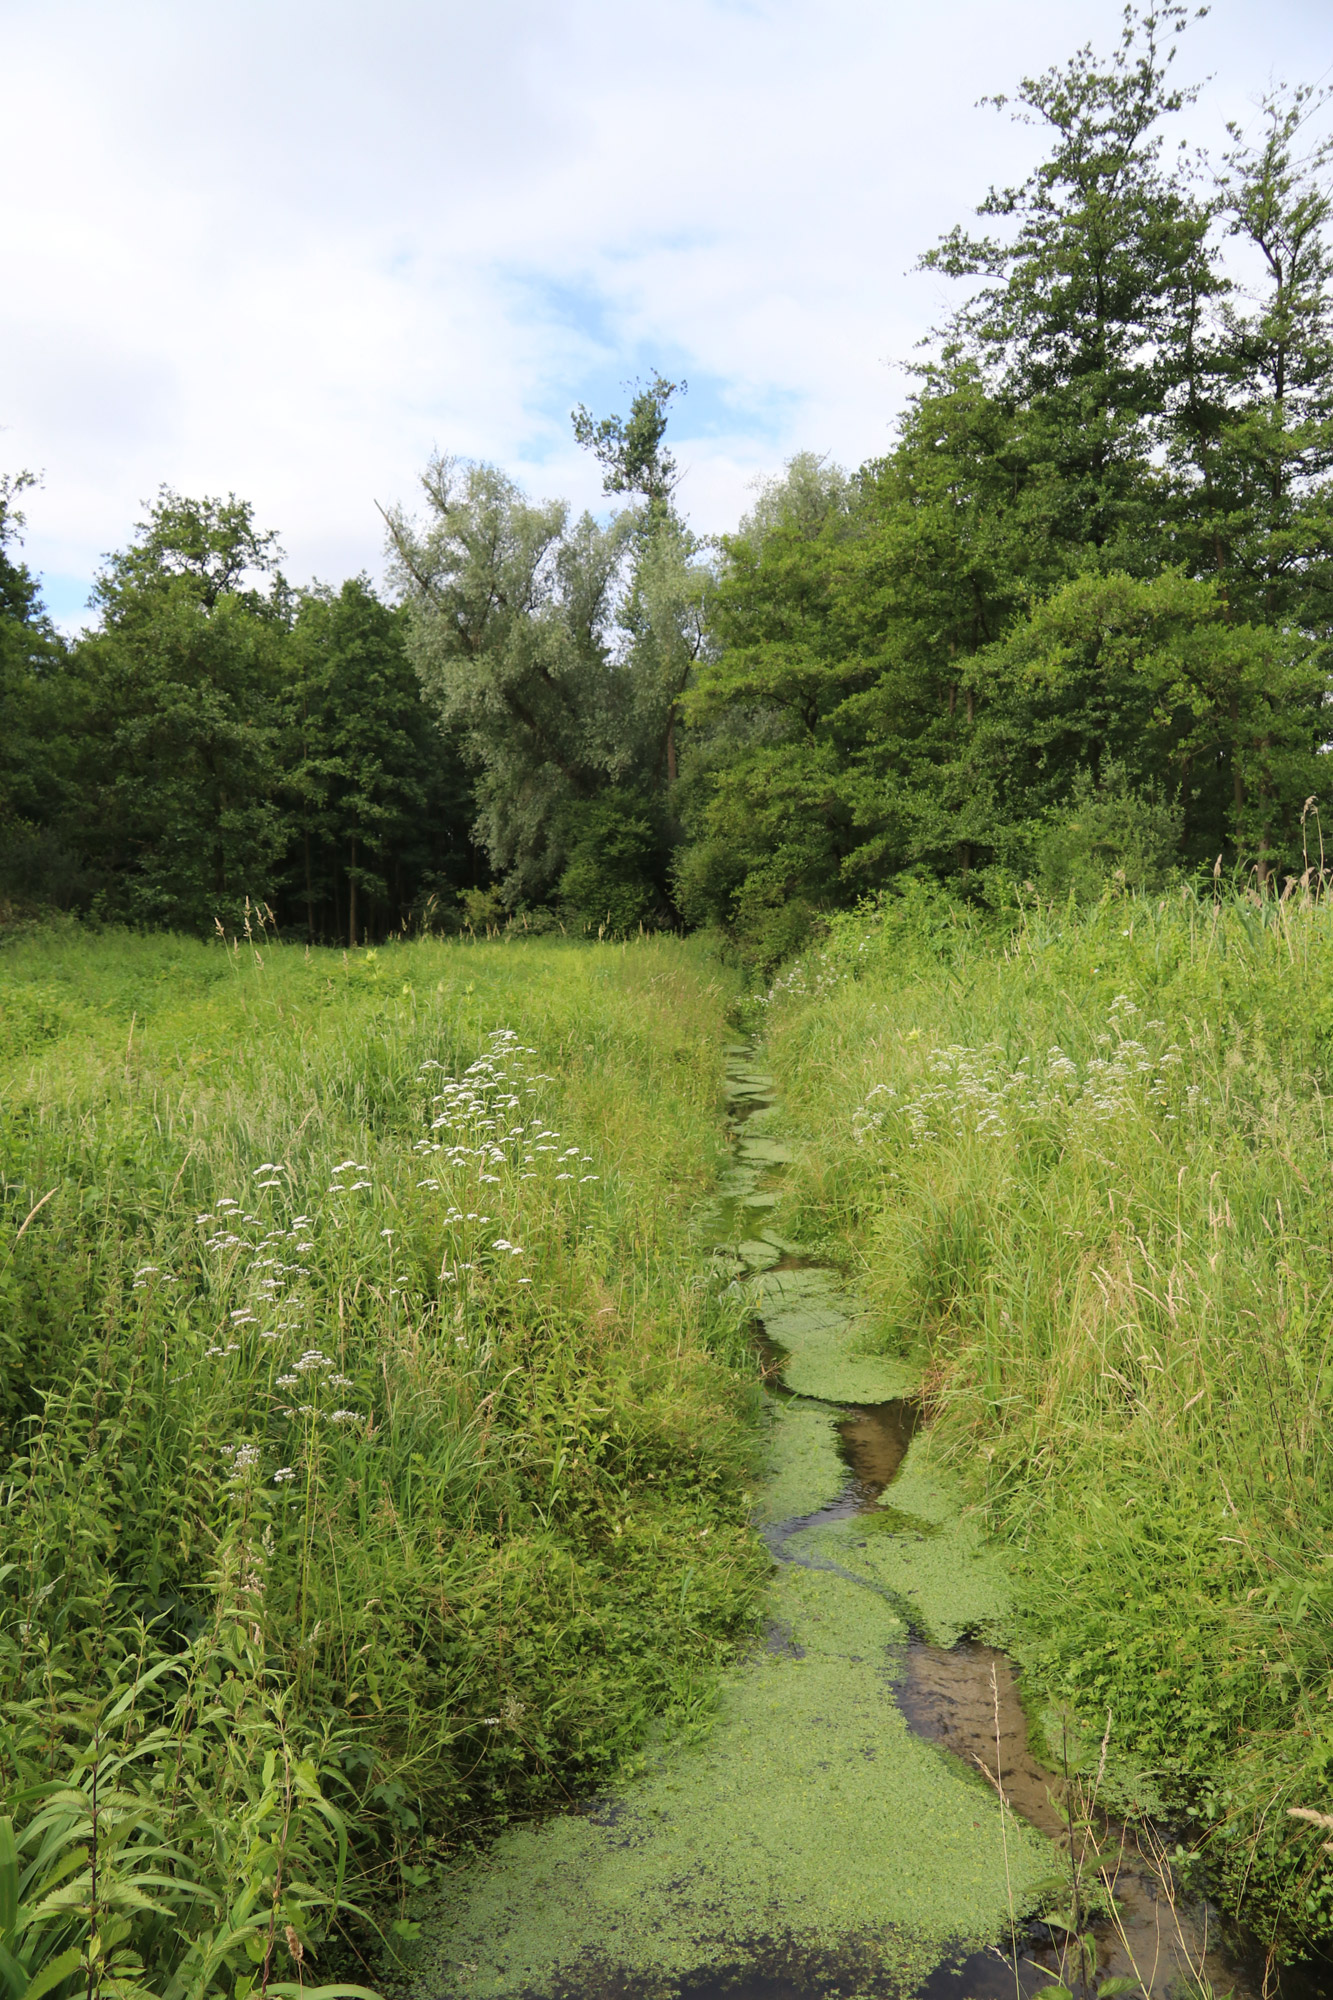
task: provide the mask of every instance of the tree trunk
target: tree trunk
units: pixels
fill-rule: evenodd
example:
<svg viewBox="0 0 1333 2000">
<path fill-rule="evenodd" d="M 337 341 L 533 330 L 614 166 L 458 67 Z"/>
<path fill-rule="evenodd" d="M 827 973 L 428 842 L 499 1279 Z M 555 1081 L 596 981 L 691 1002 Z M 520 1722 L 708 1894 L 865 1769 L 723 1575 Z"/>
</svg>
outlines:
<svg viewBox="0 0 1333 2000">
<path fill-rule="evenodd" d="M 357 907 L 357 887 L 355 873 L 357 857 L 357 841 L 354 835 L 350 843 L 350 859 L 348 867 L 349 910 L 348 919 L 348 930 L 349 948 L 354 950 L 357 945 L 357 930 L 358 926 Z"/>
</svg>

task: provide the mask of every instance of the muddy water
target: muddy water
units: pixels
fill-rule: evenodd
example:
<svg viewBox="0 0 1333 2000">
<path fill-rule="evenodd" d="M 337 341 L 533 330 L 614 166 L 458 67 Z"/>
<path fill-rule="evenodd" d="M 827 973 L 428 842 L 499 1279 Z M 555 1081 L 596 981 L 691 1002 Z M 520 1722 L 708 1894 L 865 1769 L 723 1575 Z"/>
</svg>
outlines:
<svg viewBox="0 0 1333 2000">
<path fill-rule="evenodd" d="M 788 1151 L 773 1131 L 773 1087 L 747 1044 L 734 1046 L 727 1065 L 735 1158 L 707 1227 L 720 1279 L 740 1289 L 762 1322 L 770 1420 L 767 1469 L 754 1495 L 755 1520 L 775 1559 L 769 1641 L 724 1677 L 711 1730 L 699 1741 L 660 1744 L 642 1777 L 539 1826 L 513 1829 L 449 1884 L 420 1951 L 413 2000 L 835 2000 L 1027 2000 L 1063 1971 L 1080 1987 L 1054 1933 L 1015 1922 L 1062 1869 L 1060 1787 L 1032 1758 L 1013 1675 L 997 1641 L 1009 1610 L 1004 1570 L 920 1451 L 912 1369 L 874 1353 L 858 1300 L 781 1230 Z M 1201 1967 L 1222 1994 L 1237 1982 L 1210 1953 L 1190 1916 L 1177 1924 L 1150 1871 L 1127 1859 L 1116 1882 L 1122 1925 L 1098 1924 L 1099 1978 L 1136 1969 L 1156 2000 L 1186 1966 Z M 1119 1857 L 1114 1828 L 1102 1858 Z"/>
</svg>

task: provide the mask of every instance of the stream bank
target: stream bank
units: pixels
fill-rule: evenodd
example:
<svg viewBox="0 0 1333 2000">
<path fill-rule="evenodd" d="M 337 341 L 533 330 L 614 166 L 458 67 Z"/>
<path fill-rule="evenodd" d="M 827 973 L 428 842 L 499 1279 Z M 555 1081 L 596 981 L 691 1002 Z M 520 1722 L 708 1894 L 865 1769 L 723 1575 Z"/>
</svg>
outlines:
<svg viewBox="0 0 1333 2000">
<path fill-rule="evenodd" d="M 807 1996 L 920 1994 L 924 2000 L 999 2000 L 1049 1985 L 1061 1963 L 1057 1936 L 1014 1925 L 1065 1864 L 1051 1842 L 1062 1826 L 1051 1775 L 1033 1761 L 1012 1673 L 998 1647 L 1010 1607 L 1004 1569 L 920 1449 L 914 1375 L 908 1364 L 861 1351 L 858 1301 L 773 1227 L 789 1152 L 772 1132 L 772 1085 L 747 1043 L 727 1052 L 736 1155 L 710 1226 L 723 1276 L 752 1289 L 770 1363 L 768 1463 L 754 1515 L 776 1563 L 766 1644 L 723 1680 L 715 1723 L 703 1743 L 661 1745 L 645 1777 L 541 1825 L 512 1830 L 458 1876 L 435 1916 L 413 1980 L 416 1993 L 478 1996 L 738 1996 L 738 2000 L 807 2000 Z M 1159 1996 L 1188 1961 L 1222 1972 L 1154 1896 L 1150 1871 L 1124 1870 L 1118 1885 L 1124 1938 L 1100 1926 L 1102 1974 L 1138 1972 Z M 978 1760 L 995 1769 L 1015 1811 L 1004 1811 Z"/>
</svg>

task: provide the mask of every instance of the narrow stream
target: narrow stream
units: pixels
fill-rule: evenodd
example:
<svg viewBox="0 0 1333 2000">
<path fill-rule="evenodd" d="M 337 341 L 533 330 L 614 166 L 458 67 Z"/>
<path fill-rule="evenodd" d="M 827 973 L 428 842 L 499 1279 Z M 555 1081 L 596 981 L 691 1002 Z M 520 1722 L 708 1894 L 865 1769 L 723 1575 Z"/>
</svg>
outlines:
<svg viewBox="0 0 1333 2000">
<path fill-rule="evenodd" d="M 1096 1974 L 1082 1979 L 1057 1927 L 1020 1920 L 1027 1909 L 1068 1907 L 1048 1886 L 1070 1872 L 1062 1783 L 1033 1757 L 1013 1667 L 998 1646 L 1012 1611 L 1007 1574 L 977 1524 L 917 1446 L 921 1412 L 909 1365 L 865 1351 L 861 1302 L 779 1228 L 789 1151 L 775 1131 L 774 1087 L 748 1042 L 727 1050 L 733 1160 L 706 1228 L 718 1276 L 755 1305 L 770 1415 L 765 1470 L 753 1496 L 754 1519 L 775 1560 L 768 1641 L 724 1674 L 708 1731 L 655 1745 L 642 1775 L 539 1825 L 511 1828 L 448 1883 L 418 1963 L 411 2000 L 1027 2000 L 1059 1979 L 1087 2000 L 1110 1978 L 1138 1978 L 1151 2000 L 1198 2000 L 1201 1979 L 1226 2000 L 1256 2000 L 1257 1982 L 1221 1953 L 1209 1912 L 1180 1903 L 1168 1872 L 1155 1870 L 1114 1822 L 1101 1827 L 1083 1878 L 1114 1890 L 1114 1906 L 1095 1920 Z M 1284 1978 L 1281 2000 L 1317 2000 L 1318 1982 Z"/>
<path fill-rule="evenodd" d="M 913 1635 L 908 1641 L 896 1700 L 911 1730 L 996 1786 L 1014 1813 L 1057 1845 L 1053 1868 L 1068 1872 L 1070 1836 L 1062 1777 L 1035 1760 L 1013 1666 L 1003 1651 L 965 1636 L 946 1647 Z M 1093 1988 L 1107 1978 L 1137 1977 L 1156 2000 L 1205 1978 L 1218 1995 L 1257 2000 L 1246 1969 L 1223 1950 L 1208 1911 L 1179 1897 L 1167 1870 L 1144 1856 L 1129 1829 L 1101 1815 L 1097 1854 L 1085 1858 L 1086 1878 L 1112 1894 L 1114 1911 L 1090 1925 L 1097 1944 Z M 776 1233 L 757 1227 L 778 1206 L 786 1162 L 763 1155 L 781 1149 L 747 1145 L 747 1126 L 774 1107 L 773 1087 L 757 1066 L 753 1043 L 730 1048 L 729 1093 L 738 1164 L 719 1208 L 722 1231 L 716 1254 L 753 1269 L 761 1245 L 780 1253 L 770 1268 L 783 1271 L 818 1269 Z M 809 1561 L 787 1548 L 792 1539 L 814 1525 L 863 1516 L 878 1526 L 884 1515 L 883 1496 L 892 1487 L 920 1423 L 920 1403 L 910 1396 L 848 1409 L 836 1428 L 848 1476 L 843 1491 L 815 1513 L 771 1524 L 763 1532 L 776 1561 Z M 925 1998 L 1030 1995 L 1057 1980 L 1079 1990 L 1079 1973 L 1062 1932 L 1041 1922 L 1018 1926 L 1008 1951 L 993 1948 L 938 1970 L 921 1990 Z M 739 2000 L 815 2000 L 822 1989 L 760 1980 L 725 1986 Z M 782 1349 L 762 1332 L 770 1395 L 784 1395 Z M 1300 1975 L 1282 1982 L 1286 2000 L 1311 1989 Z M 702 1984 L 692 1989 L 700 1995 L 725 1989 Z M 1085 1839 L 1075 1832 L 1075 1851 L 1084 1854 Z"/>
</svg>

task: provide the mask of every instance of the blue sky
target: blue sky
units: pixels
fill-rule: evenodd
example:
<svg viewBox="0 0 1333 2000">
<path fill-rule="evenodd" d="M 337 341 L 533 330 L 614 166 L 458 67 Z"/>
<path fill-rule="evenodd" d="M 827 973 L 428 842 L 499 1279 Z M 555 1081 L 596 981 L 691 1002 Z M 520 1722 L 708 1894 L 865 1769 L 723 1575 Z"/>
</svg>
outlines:
<svg viewBox="0 0 1333 2000">
<path fill-rule="evenodd" d="M 996 182 L 1019 177 L 1039 139 L 975 101 L 1118 31 L 1118 0 L 663 0 L 232 0 L 0 0 L 7 177 L 0 238 L 11 279 L 0 302 L 0 467 L 44 474 L 28 505 L 28 553 L 61 620 L 76 623 L 100 554 L 123 543 L 156 487 L 243 494 L 281 535 L 294 581 L 380 568 L 380 503 L 406 498 L 432 449 L 494 459 L 534 491 L 599 505 L 597 472 L 570 438 L 570 407 L 623 408 L 623 382 L 658 368 L 691 384 L 672 429 L 685 505 L 701 530 L 725 530 L 748 504 L 753 483 L 804 447 L 853 463 L 884 450 L 908 384 L 901 364 L 950 303 L 947 285 L 912 272 L 916 256 Z M 1333 70 L 1333 11 L 1324 0 L 1219 0 L 1184 39 L 1182 73 L 1213 78 L 1188 130 L 1214 147 L 1270 79 L 1311 80 Z"/>
</svg>

